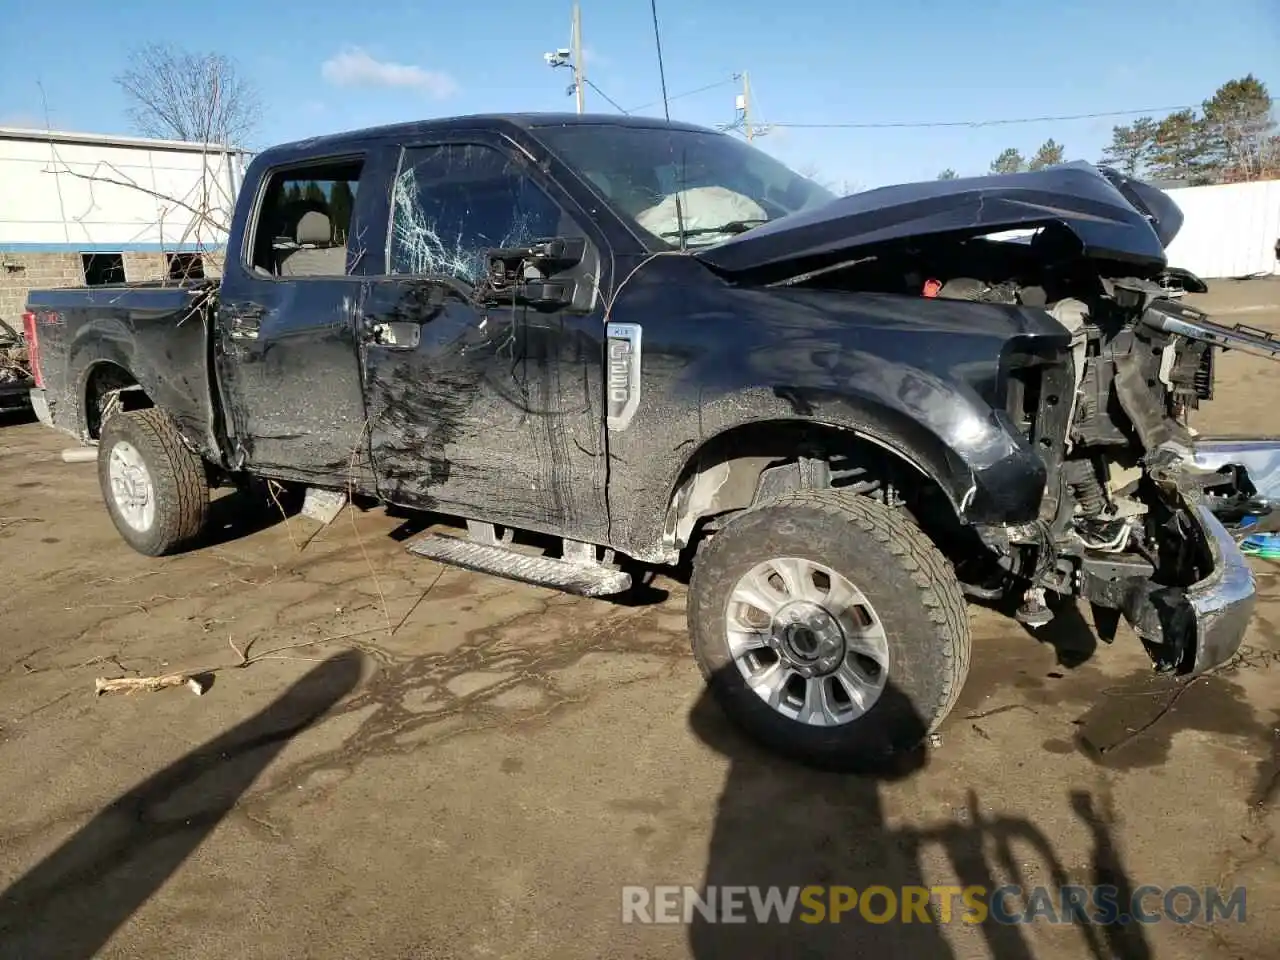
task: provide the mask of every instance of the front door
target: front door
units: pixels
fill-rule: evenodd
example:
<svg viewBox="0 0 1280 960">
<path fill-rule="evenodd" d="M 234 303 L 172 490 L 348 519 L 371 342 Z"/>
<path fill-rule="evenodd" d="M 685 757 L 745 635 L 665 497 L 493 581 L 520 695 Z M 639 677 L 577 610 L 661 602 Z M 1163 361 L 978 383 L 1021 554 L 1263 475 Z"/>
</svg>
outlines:
<svg viewBox="0 0 1280 960">
<path fill-rule="evenodd" d="M 542 238 L 584 237 L 551 184 L 541 179 L 520 154 L 496 138 L 417 145 L 403 149 L 391 191 L 386 276 L 371 277 L 357 318 L 362 340 L 372 459 L 382 497 L 408 506 L 588 539 L 603 534 L 606 468 L 601 431 L 601 362 L 602 313 L 594 285 L 580 282 L 573 306 L 552 308 L 478 302 L 471 294 L 487 270 L 489 249 L 518 247 Z M 579 275 L 598 269 L 596 246 L 589 242 Z"/>
<path fill-rule="evenodd" d="M 225 400 L 233 461 L 257 474 L 324 485 L 368 487 L 364 402 L 353 319 L 362 279 L 349 273 L 348 264 L 355 256 L 348 243 L 363 164 L 360 158 L 311 161 L 266 173 L 255 211 L 244 222 L 254 230 L 241 261 L 238 251 L 230 251 L 220 296 L 215 354 L 219 385 Z"/>
</svg>

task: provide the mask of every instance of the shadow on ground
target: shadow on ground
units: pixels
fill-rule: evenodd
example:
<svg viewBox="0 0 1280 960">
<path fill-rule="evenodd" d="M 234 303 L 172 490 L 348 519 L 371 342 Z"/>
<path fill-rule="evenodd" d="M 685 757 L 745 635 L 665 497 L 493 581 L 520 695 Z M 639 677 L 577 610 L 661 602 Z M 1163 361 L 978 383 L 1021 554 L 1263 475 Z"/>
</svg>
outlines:
<svg viewBox="0 0 1280 960">
<path fill-rule="evenodd" d="M 213 499 L 210 504 L 208 520 L 196 546 L 204 548 L 227 544 L 282 523 L 289 523 L 301 511 L 305 487 L 278 484 L 272 487 L 265 483 L 249 483 L 246 487 L 229 489 Z"/>
<path fill-rule="evenodd" d="M 869 887 L 881 888 L 871 899 L 871 914 L 883 922 L 868 922 L 857 906 L 832 923 L 827 892 L 816 900 L 828 909 L 818 923 L 800 919 L 819 915 L 800 901 L 789 923 L 757 923 L 748 890 L 740 897 L 746 922 L 724 923 L 693 914 L 689 928 L 690 953 L 700 960 L 752 957 L 811 958 L 840 956 L 946 958 L 956 957 L 940 919 L 959 926 L 967 905 L 957 896 L 948 917 L 936 904 L 903 923 L 904 888 L 923 888 L 925 856 L 941 852 L 960 886 L 983 886 L 988 892 L 1004 884 L 1017 884 L 1028 892 L 1037 883 L 1055 887 L 1069 884 L 1068 873 L 1044 831 L 1026 818 L 984 814 L 977 792 L 970 790 L 964 816 L 925 825 L 889 825 L 881 795 L 882 785 L 906 780 L 923 770 L 931 758 L 925 749 L 850 774 L 804 768 L 757 748 L 732 726 L 708 691 L 690 714 L 690 728 L 701 741 L 731 761 L 719 801 L 703 885 L 704 899 L 725 887 L 777 888 L 780 893 L 812 885 L 851 887 L 861 897 Z M 1117 904 L 1129 904 L 1133 887 L 1116 850 L 1109 812 L 1088 792 L 1073 792 L 1068 803 L 1093 842 L 1089 876 L 1076 883 L 1115 886 Z M 1077 929 L 1085 957 L 1146 959 L 1152 953 L 1142 928 L 1131 924 L 1102 927 L 1081 923 Z M 1028 960 L 1035 955 L 1024 925 L 988 919 L 978 927 L 990 954 L 1005 960 Z M 1027 909 L 1026 901 L 1008 898 L 1004 916 Z M 883 695 L 907 703 L 905 696 L 891 688 Z M 893 896 L 896 909 L 890 919 L 887 895 Z M 1028 863 L 1028 850 L 1034 851 L 1035 865 Z"/>
<path fill-rule="evenodd" d="M 322 662 L 262 711 L 196 749 L 118 798 L 0 895 L 0 941 L 5 956 L 73 960 L 93 958 L 116 932 L 182 865 L 291 739 L 314 724 L 357 685 L 361 670 L 361 655 L 348 651 Z"/>
</svg>

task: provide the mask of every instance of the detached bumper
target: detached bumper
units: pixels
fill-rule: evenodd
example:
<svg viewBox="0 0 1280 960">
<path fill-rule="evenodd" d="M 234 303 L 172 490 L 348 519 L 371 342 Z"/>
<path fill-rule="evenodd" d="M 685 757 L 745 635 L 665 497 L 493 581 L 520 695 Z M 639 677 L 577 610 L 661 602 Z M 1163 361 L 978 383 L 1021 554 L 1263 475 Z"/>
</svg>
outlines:
<svg viewBox="0 0 1280 960">
<path fill-rule="evenodd" d="M 30 403 L 39 421 L 46 426 L 50 427 L 54 426 L 51 413 L 44 390 L 40 388 L 32 388 L 29 392 Z"/>
<path fill-rule="evenodd" d="M 1190 674 L 1196 675 L 1224 663 L 1237 652 L 1253 615 L 1256 599 L 1256 581 L 1247 559 L 1229 532 L 1205 504 L 1196 504 L 1192 508 L 1203 532 L 1213 563 L 1213 572 L 1188 589 L 1186 595 L 1194 620 L 1194 658 Z"/>
</svg>

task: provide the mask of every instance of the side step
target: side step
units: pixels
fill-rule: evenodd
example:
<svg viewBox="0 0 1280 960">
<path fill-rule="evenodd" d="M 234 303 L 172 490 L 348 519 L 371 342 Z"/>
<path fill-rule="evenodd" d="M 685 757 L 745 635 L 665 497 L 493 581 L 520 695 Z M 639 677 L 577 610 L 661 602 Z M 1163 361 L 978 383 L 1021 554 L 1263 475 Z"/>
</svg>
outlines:
<svg viewBox="0 0 1280 960">
<path fill-rule="evenodd" d="M 568 560 L 520 553 L 498 542 L 478 542 L 474 540 L 439 534 L 422 536 L 410 542 L 407 548 L 410 553 L 453 566 L 589 597 L 609 596 L 626 592 L 632 585 L 630 574 L 602 565 L 594 560 L 595 547 L 565 541 Z"/>
</svg>

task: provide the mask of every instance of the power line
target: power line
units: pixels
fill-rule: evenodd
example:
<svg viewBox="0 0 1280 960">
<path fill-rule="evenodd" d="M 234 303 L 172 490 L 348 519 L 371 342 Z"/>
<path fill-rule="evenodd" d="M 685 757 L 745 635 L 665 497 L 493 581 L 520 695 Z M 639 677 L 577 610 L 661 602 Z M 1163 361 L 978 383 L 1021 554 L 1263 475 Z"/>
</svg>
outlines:
<svg viewBox="0 0 1280 960">
<path fill-rule="evenodd" d="M 706 85 L 669 96 L 667 101 L 671 101 L 691 96 L 737 82 L 736 76 L 730 76 Z M 630 113 L 635 113 L 653 106 L 657 105 L 662 101 L 652 101 L 637 107 L 631 108 Z"/>
<path fill-rule="evenodd" d="M 629 115 L 631 112 L 622 107 L 614 100 L 610 97 L 596 84 L 584 75 L 582 78 L 583 82 L 601 96 L 611 105 L 625 115 Z"/>
<path fill-rule="evenodd" d="M 1177 106 L 1158 107 L 1135 110 L 1111 111 L 1094 113 L 967 121 L 925 121 L 863 122 L 771 122 L 768 126 L 798 129 L 877 129 L 957 127 L 974 128 L 1035 123 L 1109 118 L 1127 116 L 1166 114 L 1196 108 L 1195 106 L 1181 105 Z"/>
</svg>

